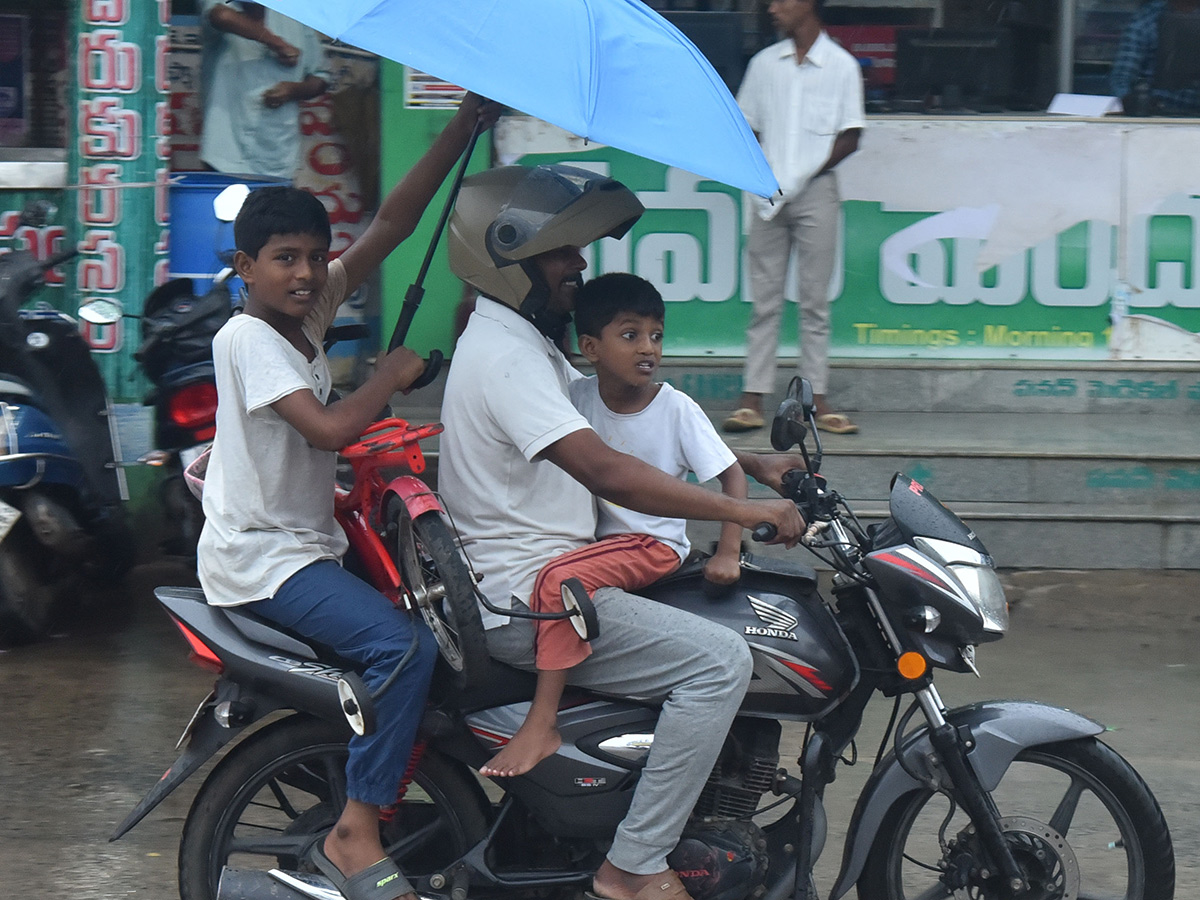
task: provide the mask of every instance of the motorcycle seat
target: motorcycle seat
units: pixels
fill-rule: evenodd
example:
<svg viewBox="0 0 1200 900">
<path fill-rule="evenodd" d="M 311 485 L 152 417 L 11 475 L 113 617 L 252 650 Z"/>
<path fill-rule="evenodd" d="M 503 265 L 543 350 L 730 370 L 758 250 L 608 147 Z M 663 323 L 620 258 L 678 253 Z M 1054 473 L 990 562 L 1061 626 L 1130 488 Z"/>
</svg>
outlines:
<svg viewBox="0 0 1200 900">
<path fill-rule="evenodd" d="M 318 654 L 312 647 L 300 640 L 280 630 L 279 626 L 264 619 L 240 607 L 220 607 L 221 611 L 229 622 L 246 638 L 256 643 L 271 647 L 306 660 L 318 660 Z"/>
</svg>

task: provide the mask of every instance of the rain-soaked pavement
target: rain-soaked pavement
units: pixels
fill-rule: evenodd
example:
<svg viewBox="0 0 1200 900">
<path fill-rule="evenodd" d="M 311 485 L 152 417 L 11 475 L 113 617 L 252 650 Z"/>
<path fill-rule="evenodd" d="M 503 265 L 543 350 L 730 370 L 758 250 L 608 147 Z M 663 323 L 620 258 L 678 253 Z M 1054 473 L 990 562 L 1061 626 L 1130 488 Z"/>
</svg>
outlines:
<svg viewBox="0 0 1200 900">
<path fill-rule="evenodd" d="M 184 816 L 206 767 L 120 842 L 108 843 L 108 835 L 175 757 L 174 742 L 213 677 L 186 662 L 186 646 L 149 595 L 154 584 L 188 583 L 187 571 L 166 561 L 135 568 L 125 594 L 112 597 L 110 608 L 81 617 L 67 633 L 46 643 L 0 654 L 0 881 L 4 896 L 23 899 L 177 898 L 175 853 Z M 1107 741 L 1135 765 L 1157 795 L 1173 832 L 1178 868 L 1176 898 L 1200 897 L 1200 588 L 1200 572 L 1026 572 L 1005 575 L 1014 609 L 1012 630 L 1006 640 L 979 650 L 982 680 L 943 673 L 937 685 L 951 705 L 986 697 L 1027 697 L 1077 709 L 1108 724 Z M 817 872 L 823 897 L 827 894 L 840 853 L 839 839 L 867 767 L 865 762 L 831 784 L 826 800 L 831 826 L 830 841 Z M 859 752 L 871 757 L 880 732 L 867 726 Z"/>
</svg>

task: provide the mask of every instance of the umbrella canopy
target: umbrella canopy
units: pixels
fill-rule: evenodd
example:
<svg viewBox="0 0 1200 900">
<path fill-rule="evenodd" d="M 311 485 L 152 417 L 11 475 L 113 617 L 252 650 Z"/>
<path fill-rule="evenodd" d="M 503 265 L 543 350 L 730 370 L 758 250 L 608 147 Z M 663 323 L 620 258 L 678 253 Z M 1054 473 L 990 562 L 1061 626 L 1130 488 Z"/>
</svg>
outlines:
<svg viewBox="0 0 1200 900">
<path fill-rule="evenodd" d="M 639 0 L 417 0 L 264 0 L 264 4 L 336 39 L 418 69 L 587 138 L 766 197 L 778 192 L 778 185 L 753 134 L 724 83 L 698 49 L 681 32 Z"/>
</svg>

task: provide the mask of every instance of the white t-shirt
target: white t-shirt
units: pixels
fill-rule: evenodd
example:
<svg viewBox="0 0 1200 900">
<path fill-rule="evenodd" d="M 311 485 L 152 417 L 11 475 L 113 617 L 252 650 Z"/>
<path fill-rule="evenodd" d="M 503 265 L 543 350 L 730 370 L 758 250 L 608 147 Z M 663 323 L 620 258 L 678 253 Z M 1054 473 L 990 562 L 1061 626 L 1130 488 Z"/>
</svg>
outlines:
<svg viewBox="0 0 1200 900">
<path fill-rule="evenodd" d="M 684 479 L 693 471 L 700 482 L 709 481 L 736 463 L 736 457 L 716 432 L 707 416 L 690 397 L 663 383 L 656 396 L 642 411 L 630 414 L 617 413 L 608 408 L 600 396 L 597 378 L 593 377 L 577 379 L 569 385 L 571 400 L 606 444 L 621 452 L 629 454 L 677 478 Z M 597 537 L 629 533 L 647 534 L 672 547 L 683 560 L 688 556 L 691 546 L 686 534 L 687 519 L 646 515 L 599 498 Z"/>
<path fill-rule="evenodd" d="M 205 479 L 203 504 L 206 520 L 198 545 L 198 576 L 210 605 L 231 606 L 273 596 L 285 580 L 308 564 L 323 559 L 340 559 L 349 547 L 345 534 L 335 519 L 333 506 L 336 452 L 315 449 L 269 405 L 298 390 L 310 389 L 323 404 L 331 389 L 329 365 L 321 341 L 345 295 L 346 275 L 341 262 L 330 262 L 327 286 L 302 327 L 317 354 L 311 363 L 278 332 L 261 319 L 246 315 L 235 316 L 220 329 L 212 344 L 219 401 L 216 420 L 216 435 Z"/>
<path fill-rule="evenodd" d="M 798 195 L 828 159 L 836 137 L 843 131 L 863 127 L 865 119 L 861 68 L 855 58 L 822 31 L 801 62 L 797 62 L 795 44 L 791 37 L 765 48 L 750 59 L 736 99 L 752 130 L 758 135 L 763 152 L 783 191 L 785 202 Z M 783 207 L 755 197 L 758 214 L 764 219 L 771 219 Z"/>
<path fill-rule="evenodd" d="M 596 508 L 590 491 L 557 466 L 536 456 L 564 436 L 590 427 L 568 398 L 568 382 L 581 377 L 554 345 L 514 310 L 482 296 L 456 346 L 444 393 L 439 463 L 439 489 L 463 539 L 463 549 L 477 573 L 484 575 L 480 587 L 492 604 L 510 609 L 512 596 L 527 602 L 538 572 L 550 559 L 595 540 Z M 508 617 L 481 610 L 485 628 L 506 624 Z"/>
</svg>

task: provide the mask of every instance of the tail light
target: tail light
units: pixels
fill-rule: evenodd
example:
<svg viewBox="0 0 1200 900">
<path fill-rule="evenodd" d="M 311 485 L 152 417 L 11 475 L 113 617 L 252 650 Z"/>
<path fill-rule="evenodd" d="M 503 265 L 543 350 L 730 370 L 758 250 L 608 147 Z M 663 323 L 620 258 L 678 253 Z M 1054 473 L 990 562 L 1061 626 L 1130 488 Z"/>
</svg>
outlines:
<svg viewBox="0 0 1200 900">
<path fill-rule="evenodd" d="M 171 615 L 171 618 L 191 648 L 189 659 L 200 667 L 220 675 L 224 669 L 224 664 L 216 654 L 190 629 L 179 619 Z"/>
<path fill-rule="evenodd" d="M 217 407 L 217 393 L 215 384 L 210 382 L 197 382 L 183 387 L 171 395 L 167 403 L 167 415 L 171 422 L 192 432 L 197 440 L 209 440 L 215 435 L 215 419 Z"/>
</svg>

